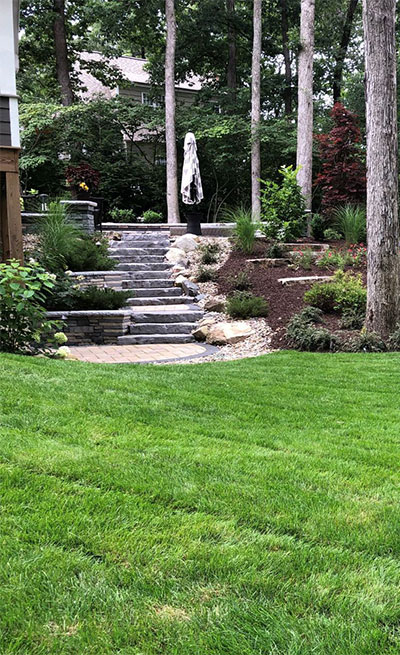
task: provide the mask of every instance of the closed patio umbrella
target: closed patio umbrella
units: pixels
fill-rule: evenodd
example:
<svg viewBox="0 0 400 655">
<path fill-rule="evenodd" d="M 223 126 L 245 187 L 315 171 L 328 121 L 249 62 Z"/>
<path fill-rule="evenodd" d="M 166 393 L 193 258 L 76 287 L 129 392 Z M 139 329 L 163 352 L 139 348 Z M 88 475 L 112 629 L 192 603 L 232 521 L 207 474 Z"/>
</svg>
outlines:
<svg viewBox="0 0 400 655">
<path fill-rule="evenodd" d="M 199 204 L 204 197 L 203 192 L 195 135 L 191 132 L 186 134 L 184 145 L 184 160 L 181 187 L 182 200 L 184 204 L 189 205 Z M 186 217 L 187 217 L 188 227 L 187 231 L 197 234 L 201 234 L 201 226 L 200 228 L 201 215 L 196 212 L 187 212 Z"/>
</svg>

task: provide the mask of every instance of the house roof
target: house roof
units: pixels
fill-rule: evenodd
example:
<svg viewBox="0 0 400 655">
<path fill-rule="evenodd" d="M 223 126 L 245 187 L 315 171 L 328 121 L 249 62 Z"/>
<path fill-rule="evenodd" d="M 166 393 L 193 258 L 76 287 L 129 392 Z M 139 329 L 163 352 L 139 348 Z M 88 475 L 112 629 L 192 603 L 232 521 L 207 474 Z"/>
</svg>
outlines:
<svg viewBox="0 0 400 655">
<path fill-rule="evenodd" d="M 103 61 L 109 65 L 113 66 L 120 70 L 125 79 L 132 84 L 150 84 L 150 74 L 144 69 L 147 63 L 146 59 L 124 56 L 111 59 L 107 59 L 99 53 L 83 53 L 82 58 L 86 61 L 100 62 Z M 118 95 L 118 88 L 111 89 L 103 84 L 87 71 L 83 70 L 79 67 L 78 69 L 81 82 L 86 87 L 87 91 L 82 94 L 84 98 L 88 98 L 94 95 L 102 95 L 108 98 Z M 202 88 L 201 79 L 197 76 L 192 76 L 185 81 L 176 83 L 176 89 L 192 91 L 198 91 Z"/>
</svg>

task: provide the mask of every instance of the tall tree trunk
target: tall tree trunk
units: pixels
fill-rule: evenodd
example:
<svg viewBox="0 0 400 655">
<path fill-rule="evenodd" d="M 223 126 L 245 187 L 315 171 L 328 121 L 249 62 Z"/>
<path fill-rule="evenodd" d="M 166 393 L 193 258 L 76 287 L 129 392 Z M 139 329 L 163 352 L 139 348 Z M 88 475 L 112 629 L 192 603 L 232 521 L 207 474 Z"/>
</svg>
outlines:
<svg viewBox="0 0 400 655">
<path fill-rule="evenodd" d="M 252 202 L 252 215 L 253 221 L 259 221 L 261 212 L 260 191 L 261 161 L 261 147 L 259 129 L 260 129 L 261 107 L 261 59 L 262 37 L 262 0 L 254 0 L 253 15 L 253 44 L 252 67 L 252 99 L 251 122 L 251 180 Z"/>
<path fill-rule="evenodd" d="M 226 0 L 226 7 L 228 18 L 228 54 L 227 77 L 227 86 L 230 92 L 232 101 L 236 99 L 237 87 L 237 51 L 236 32 L 234 24 L 235 8 L 235 0 Z"/>
<path fill-rule="evenodd" d="M 175 125 L 176 117 L 175 86 L 175 61 L 176 39 L 176 24 L 174 0 L 166 0 L 166 20 L 167 30 L 166 47 L 165 70 L 165 110 L 166 132 L 166 155 L 167 163 L 166 167 L 167 181 L 167 201 L 168 223 L 179 223 L 178 182 L 177 151 L 176 138 L 176 129 Z"/>
<path fill-rule="evenodd" d="M 68 57 L 68 53 L 66 37 L 65 14 L 65 0 L 53 0 L 54 17 L 53 26 L 53 30 L 56 61 L 56 69 L 57 77 L 60 87 L 62 105 L 67 106 L 72 105 L 74 101 L 74 94 L 72 88 L 70 73 L 70 65 Z"/>
<path fill-rule="evenodd" d="M 283 50 L 285 73 L 285 86 L 284 93 L 285 115 L 287 116 L 292 114 L 292 76 L 290 54 L 288 43 L 288 15 L 287 0 L 279 0 L 281 11 L 281 27 Z"/>
<path fill-rule="evenodd" d="M 339 52 L 337 57 L 333 75 L 333 97 L 334 103 L 341 101 L 341 92 L 343 73 L 344 62 L 347 55 L 347 52 L 350 41 L 353 22 L 356 9 L 358 4 L 358 0 L 349 0 L 349 3 L 343 28 Z"/>
<path fill-rule="evenodd" d="M 307 209 L 311 211 L 312 199 L 312 157 L 313 135 L 313 68 L 315 0 L 301 0 L 300 43 L 300 49 L 298 63 L 298 113 L 297 136 L 297 166 L 301 166 L 297 178 L 305 200 Z M 308 226 L 308 235 L 310 232 L 310 220 Z"/>
<path fill-rule="evenodd" d="M 366 84 L 367 162 L 367 219 L 368 265 L 367 284 L 368 290 L 366 327 L 385 338 L 393 331 L 400 317 L 400 277 L 398 199 L 398 170 L 397 157 L 398 153 L 395 20 L 396 0 L 363 0 L 363 15 L 365 50 Z"/>
</svg>

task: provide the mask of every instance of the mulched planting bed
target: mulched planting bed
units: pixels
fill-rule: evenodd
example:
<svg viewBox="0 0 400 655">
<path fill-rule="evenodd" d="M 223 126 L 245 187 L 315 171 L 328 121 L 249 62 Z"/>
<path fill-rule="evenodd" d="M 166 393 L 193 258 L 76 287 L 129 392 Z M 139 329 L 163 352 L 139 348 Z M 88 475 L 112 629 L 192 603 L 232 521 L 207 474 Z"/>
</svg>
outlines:
<svg viewBox="0 0 400 655">
<path fill-rule="evenodd" d="M 282 278 L 289 277 L 328 276 L 333 275 L 334 271 L 312 265 L 310 269 L 305 270 L 301 268 L 296 270 L 288 266 L 276 267 L 267 267 L 262 264 L 252 264 L 247 260 L 265 257 L 267 246 L 265 241 L 256 242 L 254 251 L 249 255 L 237 250 L 232 251 L 229 258 L 219 270 L 217 282 L 219 292 L 226 295 L 234 291 L 235 285 L 233 279 L 239 272 L 247 271 L 251 284 L 250 291 L 255 295 L 264 297 L 269 304 L 268 322 L 273 331 L 271 345 L 275 348 L 286 348 L 285 329 L 292 316 L 300 311 L 305 306 L 304 294 L 313 284 L 296 284 L 288 286 L 284 286 L 278 281 Z M 325 315 L 324 320 L 330 330 L 338 330 L 340 319 L 335 315 Z M 348 269 L 356 274 L 361 272 L 365 283 L 366 279 L 366 270 L 355 268 Z M 336 242 L 328 245 L 336 247 L 344 247 L 344 244 Z"/>
</svg>

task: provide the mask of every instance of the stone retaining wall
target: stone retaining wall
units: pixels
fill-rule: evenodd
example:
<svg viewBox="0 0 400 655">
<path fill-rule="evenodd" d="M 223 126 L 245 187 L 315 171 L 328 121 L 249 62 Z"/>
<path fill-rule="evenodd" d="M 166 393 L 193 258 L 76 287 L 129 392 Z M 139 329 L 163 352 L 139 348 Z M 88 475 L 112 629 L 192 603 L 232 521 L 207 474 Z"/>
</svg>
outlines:
<svg viewBox="0 0 400 655">
<path fill-rule="evenodd" d="M 127 278 L 128 273 L 121 271 L 91 271 L 87 272 L 73 272 L 71 275 L 71 279 L 75 280 L 83 290 L 91 286 L 95 286 L 101 288 L 110 288 L 116 290 L 122 290 L 122 281 Z"/>
<path fill-rule="evenodd" d="M 68 338 L 68 345 L 82 345 L 95 344 L 100 345 L 117 343 L 118 337 L 127 334 L 131 319 L 131 312 L 128 310 L 117 310 L 113 311 L 68 311 L 64 312 L 60 311 L 46 313 L 49 319 L 64 321 L 64 326 L 63 330 Z"/>
</svg>

